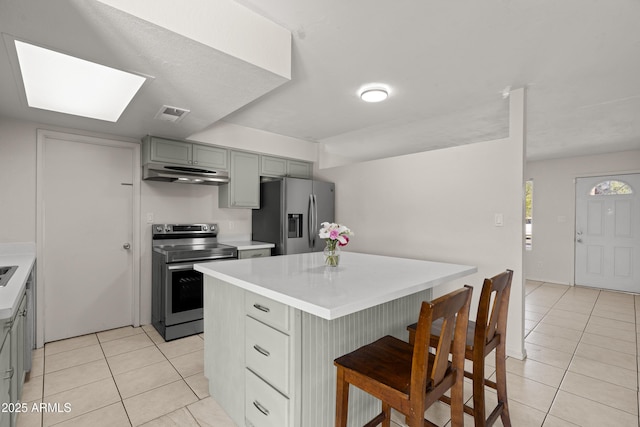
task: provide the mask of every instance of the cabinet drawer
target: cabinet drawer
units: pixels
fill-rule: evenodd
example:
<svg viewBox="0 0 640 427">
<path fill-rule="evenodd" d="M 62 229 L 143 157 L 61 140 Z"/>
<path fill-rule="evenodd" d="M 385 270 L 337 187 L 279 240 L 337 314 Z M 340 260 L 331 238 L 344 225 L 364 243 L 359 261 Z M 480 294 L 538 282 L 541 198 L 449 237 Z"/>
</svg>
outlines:
<svg viewBox="0 0 640 427">
<path fill-rule="evenodd" d="M 244 259 L 262 257 L 266 257 L 271 256 L 271 249 L 269 248 L 265 248 L 263 249 L 254 249 L 244 250 L 238 251 L 238 259 Z"/>
<path fill-rule="evenodd" d="M 289 393 L 289 360 L 290 338 L 289 336 L 250 317 L 246 317 L 245 356 L 246 367 L 253 371 L 277 389 L 288 396 Z"/>
<path fill-rule="evenodd" d="M 246 369 L 245 374 L 245 384 L 246 388 L 245 403 L 245 416 L 246 426 L 251 427 L 287 427 L 290 425 L 289 420 L 289 400 L 250 371 Z"/>
<path fill-rule="evenodd" d="M 289 322 L 289 306 L 250 292 L 247 292 L 245 298 L 245 309 L 247 314 L 254 318 L 262 321 L 282 331 L 288 332 L 290 327 Z"/>
</svg>

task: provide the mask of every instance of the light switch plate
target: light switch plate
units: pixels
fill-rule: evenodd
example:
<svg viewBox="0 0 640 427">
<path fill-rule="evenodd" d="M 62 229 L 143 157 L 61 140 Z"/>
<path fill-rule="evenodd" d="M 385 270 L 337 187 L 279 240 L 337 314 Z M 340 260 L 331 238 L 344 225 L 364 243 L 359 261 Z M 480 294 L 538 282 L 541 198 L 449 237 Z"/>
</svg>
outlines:
<svg viewBox="0 0 640 427">
<path fill-rule="evenodd" d="M 494 215 L 494 225 L 497 226 L 503 226 L 503 214 L 501 213 L 497 213 L 495 214 Z"/>
<path fill-rule="evenodd" d="M 154 223 L 154 214 L 152 213 L 147 213 L 146 216 L 146 221 L 149 225 L 150 224 Z"/>
</svg>

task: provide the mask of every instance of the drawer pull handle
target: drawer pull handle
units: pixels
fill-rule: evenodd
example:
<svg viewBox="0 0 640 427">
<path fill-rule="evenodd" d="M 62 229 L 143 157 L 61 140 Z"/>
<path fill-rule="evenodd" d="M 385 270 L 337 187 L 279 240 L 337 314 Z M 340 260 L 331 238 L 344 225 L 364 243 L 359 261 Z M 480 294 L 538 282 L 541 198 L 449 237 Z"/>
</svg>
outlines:
<svg viewBox="0 0 640 427">
<path fill-rule="evenodd" d="M 270 312 L 270 310 L 269 308 L 264 306 L 257 303 L 256 303 L 252 306 L 257 309 L 263 312 L 268 313 Z"/>
<path fill-rule="evenodd" d="M 266 416 L 268 416 L 270 411 L 261 404 L 258 401 L 254 400 L 253 403 L 254 406 L 262 413 Z"/>
<path fill-rule="evenodd" d="M 254 345 L 253 348 L 260 353 L 265 356 L 268 357 L 270 356 L 270 352 L 264 349 L 258 345 Z"/>
</svg>

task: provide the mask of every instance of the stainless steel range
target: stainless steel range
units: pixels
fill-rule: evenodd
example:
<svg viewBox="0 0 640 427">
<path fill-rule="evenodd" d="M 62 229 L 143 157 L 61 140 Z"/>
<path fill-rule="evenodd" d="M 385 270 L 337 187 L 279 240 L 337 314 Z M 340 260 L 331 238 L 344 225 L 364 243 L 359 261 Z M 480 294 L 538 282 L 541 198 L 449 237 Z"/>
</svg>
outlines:
<svg viewBox="0 0 640 427">
<path fill-rule="evenodd" d="M 218 224 L 153 224 L 152 229 L 152 324 L 167 341 L 203 332 L 203 274 L 193 269 L 196 263 L 207 262 L 237 258 L 237 251 L 235 247 L 217 243 Z"/>
</svg>

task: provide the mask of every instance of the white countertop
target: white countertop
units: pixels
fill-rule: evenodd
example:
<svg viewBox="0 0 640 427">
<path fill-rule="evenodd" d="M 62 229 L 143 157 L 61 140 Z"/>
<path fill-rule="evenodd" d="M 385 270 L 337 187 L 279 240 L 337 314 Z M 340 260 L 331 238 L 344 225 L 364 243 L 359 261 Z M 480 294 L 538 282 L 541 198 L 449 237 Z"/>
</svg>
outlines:
<svg viewBox="0 0 640 427">
<path fill-rule="evenodd" d="M 237 248 L 237 250 L 265 249 L 275 247 L 274 243 L 270 243 L 255 241 L 220 241 L 221 244 L 224 244 L 229 246 L 233 246 Z"/>
<path fill-rule="evenodd" d="M 18 243 L 14 244 L 0 244 L 0 266 L 19 266 L 16 270 L 5 287 L 0 287 L 0 319 L 6 319 L 11 318 L 17 309 L 20 302 L 20 296 L 23 294 L 29 274 L 35 262 L 35 245 L 31 243 Z"/>
<path fill-rule="evenodd" d="M 325 319 L 331 320 L 400 298 L 450 281 L 477 272 L 477 267 L 471 266 L 346 252 L 342 251 L 339 267 L 325 267 L 323 253 L 311 253 L 239 260 L 232 262 L 213 262 L 196 264 L 195 269 L 201 272 L 234 285 Z"/>
</svg>

